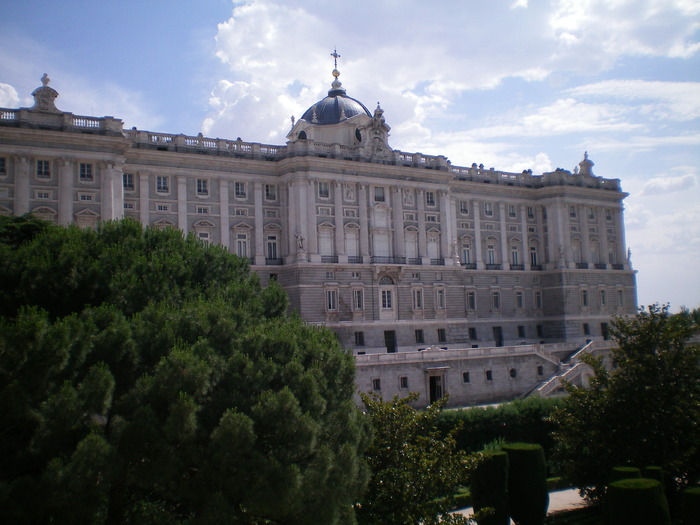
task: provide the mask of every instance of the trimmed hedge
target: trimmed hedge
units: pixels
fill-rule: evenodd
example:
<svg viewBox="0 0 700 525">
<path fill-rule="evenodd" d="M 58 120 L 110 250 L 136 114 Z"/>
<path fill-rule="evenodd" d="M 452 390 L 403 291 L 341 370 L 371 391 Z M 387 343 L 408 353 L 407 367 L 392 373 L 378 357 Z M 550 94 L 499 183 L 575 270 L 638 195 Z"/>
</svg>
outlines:
<svg viewBox="0 0 700 525">
<path fill-rule="evenodd" d="M 700 486 L 687 488 L 683 495 L 682 512 L 683 524 L 696 524 L 700 523 Z"/>
<path fill-rule="evenodd" d="M 511 518 L 518 525 L 542 525 L 546 517 L 549 501 L 549 496 L 547 488 L 546 463 L 544 451 L 540 445 L 529 443 L 513 443 L 503 446 L 503 450 L 508 454 L 509 467 L 508 476 L 509 506 Z"/>
<path fill-rule="evenodd" d="M 610 475 L 609 484 L 621 480 L 630 479 L 634 478 L 637 479 L 641 478 L 641 473 L 640 469 L 636 467 L 623 466 L 619 466 L 613 468 Z"/>
<path fill-rule="evenodd" d="M 485 452 L 483 458 L 471 475 L 471 490 L 472 502 L 475 512 L 489 507 L 495 510 L 494 514 L 477 520 L 478 525 L 509 525 L 510 521 L 508 509 L 508 472 L 509 468 L 508 455 L 505 451 Z"/>
<path fill-rule="evenodd" d="M 661 484 L 658 480 L 644 478 L 621 479 L 609 484 L 608 491 L 607 505 L 609 522 L 616 525 L 638 525 L 643 523 L 653 525 L 670 525 L 670 515 L 667 501 Z"/>
</svg>

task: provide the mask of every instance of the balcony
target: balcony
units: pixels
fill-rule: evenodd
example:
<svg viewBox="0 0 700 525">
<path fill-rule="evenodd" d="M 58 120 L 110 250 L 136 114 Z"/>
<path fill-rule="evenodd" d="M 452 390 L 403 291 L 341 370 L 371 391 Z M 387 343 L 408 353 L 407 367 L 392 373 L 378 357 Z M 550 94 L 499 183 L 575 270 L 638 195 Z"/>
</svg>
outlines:
<svg viewBox="0 0 700 525">
<path fill-rule="evenodd" d="M 486 270 L 502 270 L 502 264 L 485 264 Z"/>
<path fill-rule="evenodd" d="M 622 264 L 613 264 L 612 267 L 613 270 L 624 270 L 624 265 Z"/>
<path fill-rule="evenodd" d="M 406 264 L 406 257 L 376 256 L 371 257 L 371 264 Z"/>
<path fill-rule="evenodd" d="M 361 256 L 348 256 L 348 263 L 351 264 L 362 264 L 363 262 L 363 257 Z"/>
<path fill-rule="evenodd" d="M 588 269 L 588 263 L 581 262 L 577 262 L 576 265 L 576 269 Z"/>
<path fill-rule="evenodd" d="M 543 269 L 543 265 L 536 264 L 532 264 L 531 266 L 531 270 L 536 271 L 542 271 Z"/>
<path fill-rule="evenodd" d="M 410 265 L 422 265 L 422 259 L 420 258 L 408 258 L 406 262 Z"/>
<path fill-rule="evenodd" d="M 460 264 L 466 269 L 475 270 L 477 269 L 477 264 L 475 263 L 464 263 Z"/>
<path fill-rule="evenodd" d="M 321 258 L 321 262 L 324 263 L 338 263 L 338 256 L 322 255 Z"/>
<path fill-rule="evenodd" d="M 522 264 L 511 264 L 510 266 L 510 270 L 517 270 L 521 271 L 525 269 L 524 265 Z"/>
<path fill-rule="evenodd" d="M 594 263 L 594 268 L 597 269 L 603 270 L 607 269 L 607 264 L 603 263 L 596 263 L 595 265 Z"/>
<path fill-rule="evenodd" d="M 445 260 L 441 258 L 439 259 L 431 259 L 430 262 L 431 265 L 444 266 L 445 264 Z"/>
<path fill-rule="evenodd" d="M 281 258 L 266 258 L 265 260 L 265 264 L 268 265 L 283 265 L 283 259 Z"/>
</svg>

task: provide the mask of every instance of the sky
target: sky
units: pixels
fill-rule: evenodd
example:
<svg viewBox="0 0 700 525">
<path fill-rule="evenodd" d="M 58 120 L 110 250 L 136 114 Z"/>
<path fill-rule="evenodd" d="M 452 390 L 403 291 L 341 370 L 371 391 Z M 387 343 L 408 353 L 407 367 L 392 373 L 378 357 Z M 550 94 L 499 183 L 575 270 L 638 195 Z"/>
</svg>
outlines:
<svg viewBox="0 0 700 525">
<path fill-rule="evenodd" d="M 403 151 L 447 156 L 454 166 L 468 166 L 474 163 L 518 173 L 531 168 L 535 174 L 560 168 L 573 170 L 587 150 L 597 176 L 620 179 L 625 198 L 626 239 L 637 275 L 639 305 L 669 302 L 672 310 L 700 305 L 700 0 L 357 0 L 353 2 L 326 0 L 199 0 L 195 2 L 168 0 L 97 2 L 90 0 L 8 0 L 0 6 L 0 108 L 32 106 L 32 92 L 45 72 L 60 95 L 55 105 L 74 114 L 122 118 L 125 128 L 235 139 L 283 145 L 292 120 L 327 93 L 332 80 L 333 50 L 338 49 L 340 78 L 348 94 L 372 110 L 379 101 L 390 129 L 390 147 Z"/>
</svg>

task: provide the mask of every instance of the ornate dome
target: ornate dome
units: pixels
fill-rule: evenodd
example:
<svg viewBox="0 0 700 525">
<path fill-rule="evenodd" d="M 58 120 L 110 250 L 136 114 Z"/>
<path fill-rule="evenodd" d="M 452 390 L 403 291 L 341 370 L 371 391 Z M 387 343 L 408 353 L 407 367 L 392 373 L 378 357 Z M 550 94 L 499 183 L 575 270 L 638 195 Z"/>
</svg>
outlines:
<svg viewBox="0 0 700 525">
<path fill-rule="evenodd" d="M 346 91 L 338 79 L 340 73 L 335 68 L 332 73 L 335 78 L 332 84 L 332 88 L 328 92 L 328 96 L 307 109 L 301 118 L 308 122 L 321 125 L 328 125 L 335 124 L 359 114 L 364 114 L 370 117 L 373 116 L 369 111 L 362 103 L 355 99 L 346 95 Z"/>
</svg>

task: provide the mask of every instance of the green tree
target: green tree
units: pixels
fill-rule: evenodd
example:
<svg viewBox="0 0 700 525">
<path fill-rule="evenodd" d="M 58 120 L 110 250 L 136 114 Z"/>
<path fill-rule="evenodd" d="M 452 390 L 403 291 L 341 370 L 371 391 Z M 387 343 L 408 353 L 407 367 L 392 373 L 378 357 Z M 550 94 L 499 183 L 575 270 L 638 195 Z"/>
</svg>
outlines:
<svg viewBox="0 0 700 525">
<path fill-rule="evenodd" d="M 611 354 L 617 367 L 609 373 L 598 358 L 586 358 L 594 371 L 590 390 L 568 386 L 570 398 L 568 403 L 556 410 L 553 417 L 555 422 L 556 457 L 564 476 L 580 488 L 587 488 L 590 496 L 601 496 L 613 466 L 625 465 L 636 466 L 659 465 L 683 486 L 700 475 L 700 349 L 688 341 L 698 328 L 687 311 L 674 315 L 670 314 L 667 306 L 652 305 L 630 318 L 614 319 L 612 334 L 618 345 Z"/>
<path fill-rule="evenodd" d="M 290 524 L 354 522 L 352 507 L 365 489 L 368 473 L 363 454 L 370 438 L 366 418 L 353 404 L 354 362 L 351 355 L 339 347 L 335 334 L 286 315 L 288 301 L 278 285 L 263 289 L 245 261 L 172 230 L 143 229 L 134 221 L 119 221 L 91 230 L 53 227 L 27 228 L 28 234 L 1 247 L 0 402 L 0 521 L 7 523 L 191 523 Z M 6 239 L 7 222 L 0 221 L 0 239 Z"/>
<path fill-rule="evenodd" d="M 437 419 L 446 401 L 446 397 L 423 410 L 417 410 L 411 405 L 418 399 L 418 394 L 411 394 L 404 398 L 395 397 L 390 401 L 384 402 L 380 397 L 363 394 L 362 399 L 372 425 L 373 441 L 366 454 L 372 474 L 366 495 L 357 506 L 358 521 L 363 525 L 394 525 L 446 523 L 468 523 L 459 516 L 441 516 L 453 507 L 452 497 L 458 486 L 467 484 L 469 473 L 475 466 L 476 457 L 457 450 L 453 431 L 444 436 L 437 428 Z"/>
</svg>

